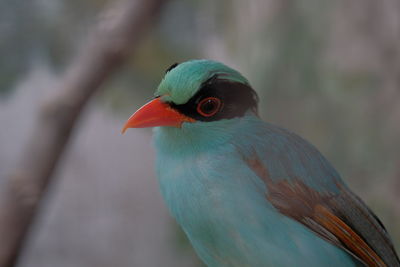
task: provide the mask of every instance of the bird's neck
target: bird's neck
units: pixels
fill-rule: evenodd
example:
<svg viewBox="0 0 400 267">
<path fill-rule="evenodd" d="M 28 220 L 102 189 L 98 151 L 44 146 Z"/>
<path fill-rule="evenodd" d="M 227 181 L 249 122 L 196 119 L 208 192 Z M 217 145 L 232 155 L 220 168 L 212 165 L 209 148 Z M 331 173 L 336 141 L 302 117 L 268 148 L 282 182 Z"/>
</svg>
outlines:
<svg viewBox="0 0 400 267">
<path fill-rule="evenodd" d="M 181 128 L 169 127 L 159 127 L 154 129 L 154 137 L 155 145 L 158 151 L 172 155 L 170 156 L 179 155 L 186 156 L 191 154 L 195 154 L 216 149 L 222 145 L 226 145 L 231 139 L 241 131 L 248 131 L 249 129 L 248 125 L 255 121 L 260 121 L 260 119 L 254 115 L 248 115 L 243 117 L 226 120 L 222 120 L 211 122 L 206 122 L 184 123 Z"/>
</svg>

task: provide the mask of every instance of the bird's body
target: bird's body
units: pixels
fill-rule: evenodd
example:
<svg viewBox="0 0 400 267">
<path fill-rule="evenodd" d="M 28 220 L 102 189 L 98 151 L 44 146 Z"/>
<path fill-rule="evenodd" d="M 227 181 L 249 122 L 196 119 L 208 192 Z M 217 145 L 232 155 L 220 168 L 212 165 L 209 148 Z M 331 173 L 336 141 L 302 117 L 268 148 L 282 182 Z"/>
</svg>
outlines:
<svg viewBox="0 0 400 267">
<path fill-rule="evenodd" d="M 180 65 L 166 75 L 157 92 L 157 98 L 151 102 L 171 114 L 174 120 L 155 123 L 142 114 L 134 115 L 136 121 L 127 127 L 158 126 L 154 131 L 157 156 L 157 172 L 162 194 L 172 214 L 184 230 L 201 259 L 209 266 L 363 266 L 400 266 L 388 234 L 376 217 L 344 184 L 339 175 L 325 158 L 309 143 L 293 133 L 263 121 L 257 116 L 256 109 L 257 98 L 245 78 L 235 71 L 219 63 L 211 61 L 190 61 Z"/>
<path fill-rule="evenodd" d="M 311 187 L 322 189 L 322 184 L 336 191 L 338 176 L 326 161 L 310 145 L 294 135 L 262 121 L 256 117 L 250 115 L 243 118 L 234 119 L 228 123 L 222 121 L 223 127 L 213 127 L 214 131 L 196 129 L 198 125 L 188 124 L 179 129 L 173 128 L 159 128 L 154 132 L 157 151 L 157 167 L 162 193 L 171 212 L 188 236 L 200 257 L 210 266 L 321 266 L 328 261 L 334 266 L 355 266 L 351 256 L 313 234 L 304 226 L 277 212 L 265 197 L 267 190 L 265 184 L 246 163 L 246 158 L 250 159 L 256 156 L 264 159 L 263 164 L 270 166 L 270 174 L 273 180 L 297 178 L 291 176 L 296 172 L 299 177 L 308 178 Z M 289 170 L 281 162 L 290 158 L 297 164 L 296 170 Z M 305 148 L 310 149 L 317 159 L 307 158 L 301 150 Z M 193 135 L 191 141 L 187 143 L 187 137 Z M 326 165 L 326 169 L 312 167 Z"/>
</svg>

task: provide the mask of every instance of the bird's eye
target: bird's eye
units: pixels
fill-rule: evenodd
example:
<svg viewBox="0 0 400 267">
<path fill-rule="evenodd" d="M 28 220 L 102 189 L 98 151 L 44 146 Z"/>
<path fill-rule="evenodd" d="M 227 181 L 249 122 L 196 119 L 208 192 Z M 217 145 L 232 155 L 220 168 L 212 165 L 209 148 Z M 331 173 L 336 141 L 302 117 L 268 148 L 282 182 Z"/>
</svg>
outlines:
<svg viewBox="0 0 400 267">
<path fill-rule="evenodd" d="M 208 97 L 203 99 L 198 103 L 197 108 L 197 112 L 201 115 L 205 117 L 210 117 L 216 114 L 220 109 L 222 105 L 222 103 L 220 99 L 218 98 L 212 97 Z"/>
</svg>

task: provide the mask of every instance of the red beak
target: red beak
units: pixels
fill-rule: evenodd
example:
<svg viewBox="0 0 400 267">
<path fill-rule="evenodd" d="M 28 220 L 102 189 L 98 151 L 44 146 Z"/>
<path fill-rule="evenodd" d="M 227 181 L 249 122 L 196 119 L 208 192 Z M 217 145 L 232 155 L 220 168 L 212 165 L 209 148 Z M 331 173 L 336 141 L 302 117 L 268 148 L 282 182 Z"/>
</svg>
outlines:
<svg viewBox="0 0 400 267">
<path fill-rule="evenodd" d="M 147 103 L 135 112 L 128 120 L 122 130 L 122 134 L 129 128 L 141 128 L 161 126 L 167 126 L 180 127 L 183 122 L 194 122 L 195 120 L 180 113 L 174 109 L 169 106 L 168 104 L 161 101 L 160 97 Z"/>
</svg>

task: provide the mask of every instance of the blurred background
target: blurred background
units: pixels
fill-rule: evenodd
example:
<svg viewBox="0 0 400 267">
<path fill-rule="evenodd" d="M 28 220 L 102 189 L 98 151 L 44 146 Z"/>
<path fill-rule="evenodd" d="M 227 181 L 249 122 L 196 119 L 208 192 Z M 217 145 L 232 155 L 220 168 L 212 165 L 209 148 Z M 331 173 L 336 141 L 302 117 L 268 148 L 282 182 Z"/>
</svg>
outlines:
<svg viewBox="0 0 400 267">
<path fill-rule="evenodd" d="M 267 0 L 233 1 L 191 0 L 171 0 L 164 5 L 154 25 L 148 31 L 124 66 L 102 85 L 86 106 L 56 170 L 18 266 L 22 267 L 129 266 L 202 266 L 163 204 L 154 173 L 154 151 L 152 147 L 150 130 L 130 130 L 122 137 L 119 132 L 125 120 L 142 104 L 151 97 L 165 71 L 172 63 L 197 58 L 206 58 L 221 61 L 237 69 L 248 78 L 260 96 L 261 114 L 264 119 L 292 130 L 313 143 L 333 164 L 352 188 L 382 220 L 393 238 L 398 251 L 400 247 L 400 3 L 396 0 Z M 113 0 L 0 0 L 0 187 L 18 165 L 18 159 L 22 157 L 42 102 L 60 87 L 58 82 L 89 33 L 98 22 L 106 19 L 103 12 Z"/>
</svg>

